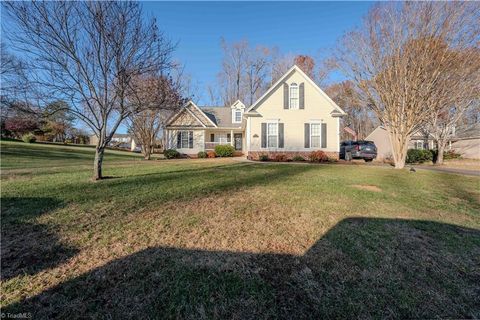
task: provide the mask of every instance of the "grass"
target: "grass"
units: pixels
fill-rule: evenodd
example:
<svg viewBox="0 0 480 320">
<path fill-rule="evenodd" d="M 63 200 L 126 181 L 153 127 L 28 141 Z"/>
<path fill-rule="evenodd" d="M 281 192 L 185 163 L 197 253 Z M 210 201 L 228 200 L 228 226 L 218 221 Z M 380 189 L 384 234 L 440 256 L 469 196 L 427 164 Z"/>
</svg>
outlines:
<svg viewBox="0 0 480 320">
<path fill-rule="evenodd" d="M 144 161 L 129 154 L 109 152 L 106 158 L 105 174 L 114 178 L 98 182 L 90 182 L 92 154 L 80 148 L 2 142 L 2 199 L 1 246 L 2 264 L 1 297 L 2 313 L 30 312 L 37 318 L 272 318 L 480 318 L 480 178 L 423 171 L 414 173 L 370 166 L 249 163 L 231 159 Z"/>
</svg>

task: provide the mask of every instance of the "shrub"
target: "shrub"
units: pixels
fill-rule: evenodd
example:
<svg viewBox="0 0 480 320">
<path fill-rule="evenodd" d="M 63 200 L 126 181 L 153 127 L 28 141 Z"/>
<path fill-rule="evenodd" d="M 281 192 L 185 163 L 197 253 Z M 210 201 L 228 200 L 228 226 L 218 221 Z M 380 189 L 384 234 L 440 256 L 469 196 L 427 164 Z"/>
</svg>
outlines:
<svg viewBox="0 0 480 320">
<path fill-rule="evenodd" d="M 339 161 L 338 160 L 337 158 L 329 157 L 328 156 L 327 162 L 331 163 L 335 163 Z"/>
<path fill-rule="evenodd" d="M 22 136 L 22 140 L 26 143 L 34 143 L 36 141 L 36 137 L 31 133 L 27 133 L 29 134 L 25 134 Z"/>
<path fill-rule="evenodd" d="M 232 157 L 234 153 L 235 150 L 233 146 L 229 145 L 218 145 L 216 146 L 215 147 L 215 152 L 218 157 Z"/>
<path fill-rule="evenodd" d="M 454 151 L 456 150 L 449 150 L 445 152 L 444 153 L 444 159 L 447 160 L 453 159 L 457 159 L 461 158 L 461 154 L 456 152 Z"/>
<path fill-rule="evenodd" d="M 310 163 L 311 162 L 328 162 L 328 157 L 326 153 L 322 151 L 318 150 L 319 151 L 312 151 L 309 156 Z"/>
<path fill-rule="evenodd" d="M 262 154 L 260 155 L 259 156 L 259 160 L 262 161 L 269 161 L 269 158 L 267 154 Z"/>
<path fill-rule="evenodd" d="M 276 156 L 275 154 L 274 161 L 279 162 L 286 162 L 287 160 L 287 159 L 286 155 L 282 154 L 277 154 Z"/>
<path fill-rule="evenodd" d="M 207 158 L 208 156 L 206 152 L 202 151 L 200 151 L 200 153 L 199 151 L 197 155 L 198 157 L 199 158 Z"/>
<path fill-rule="evenodd" d="M 214 158 L 216 157 L 216 153 L 213 151 L 208 151 L 207 153 L 207 157 L 210 158 Z"/>
<path fill-rule="evenodd" d="M 418 149 L 409 149 L 407 152 L 406 163 L 422 163 L 433 160 L 433 154 L 430 150 Z"/>
<path fill-rule="evenodd" d="M 164 156 L 168 159 L 180 158 L 180 154 L 177 150 L 173 149 L 168 149 L 164 151 Z"/>
<path fill-rule="evenodd" d="M 299 155 L 295 155 L 292 159 L 294 161 L 305 161 L 305 159 L 303 157 Z"/>
</svg>

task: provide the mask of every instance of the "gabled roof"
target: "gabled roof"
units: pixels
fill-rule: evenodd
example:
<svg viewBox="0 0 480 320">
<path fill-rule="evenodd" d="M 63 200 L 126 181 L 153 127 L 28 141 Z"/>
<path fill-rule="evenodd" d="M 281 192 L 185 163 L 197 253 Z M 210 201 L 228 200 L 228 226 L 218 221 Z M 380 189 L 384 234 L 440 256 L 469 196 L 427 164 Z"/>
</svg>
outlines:
<svg viewBox="0 0 480 320">
<path fill-rule="evenodd" d="M 242 123 L 232 123 L 232 111 L 231 107 L 201 107 L 201 110 L 219 127 L 240 127 Z"/>
<path fill-rule="evenodd" d="M 455 138 L 462 139 L 475 138 L 479 138 L 480 136 L 480 123 L 474 123 L 476 124 L 467 125 L 463 125 L 457 126 L 456 130 L 455 131 Z"/>
<path fill-rule="evenodd" d="M 336 112 L 337 115 L 344 115 L 346 114 L 327 94 L 307 75 L 296 65 L 293 65 L 290 69 L 267 90 L 253 105 L 248 108 L 246 112 L 249 112 L 256 109 L 261 102 L 280 84 L 289 76 L 295 71 L 299 72 L 325 99 L 329 102 Z M 334 114 L 332 111 L 332 115 Z"/>
<path fill-rule="evenodd" d="M 187 112 L 193 117 L 204 127 L 217 127 L 216 123 L 197 106 L 194 102 L 190 100 L 183 106 L 182 107 L 180 111 L 175 114 L 166 122 L 168 124 L 165 126 L 170 126 L 170 124 L 178 118 L 182 113 Z M 189 108 L 192 107 L 192 109 Z"/>
</svg>

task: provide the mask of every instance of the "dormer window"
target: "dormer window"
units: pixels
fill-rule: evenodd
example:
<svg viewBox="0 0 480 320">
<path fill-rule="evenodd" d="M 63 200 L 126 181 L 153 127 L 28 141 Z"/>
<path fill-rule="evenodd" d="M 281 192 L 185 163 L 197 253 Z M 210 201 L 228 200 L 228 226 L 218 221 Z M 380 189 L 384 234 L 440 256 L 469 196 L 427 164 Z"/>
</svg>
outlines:
<svg viewBox="0 0 480 320">
<path fill-rule="evenodd" d="M 245 107 L 245 105 L 239 100 L 237 100 L 231 107 L 231 118 L 232 123 L 241 123 L 243 119 L 242 120 Z"/>
<path fill-rule="evenodd" d="M 242 122 L 243 110 L 244 109 L 233 109 L 232 112 L 232 122 L 235 123 L 240 123 Z"/>
<path fill-rule="evenodd" d="M 296 83 L 292 83 L 290 86 L 289 90 L 290 90 L 289 94 L 290 98 L 289 109 L 299 109 L 299 88 L 297 84 Z"/>
<path fill-rule="evenodd" d="M 236 121 L 238 123 L 242 121 L 242 111 L 240 110 L 235 110 L 235 123 Z"/>
</svg>

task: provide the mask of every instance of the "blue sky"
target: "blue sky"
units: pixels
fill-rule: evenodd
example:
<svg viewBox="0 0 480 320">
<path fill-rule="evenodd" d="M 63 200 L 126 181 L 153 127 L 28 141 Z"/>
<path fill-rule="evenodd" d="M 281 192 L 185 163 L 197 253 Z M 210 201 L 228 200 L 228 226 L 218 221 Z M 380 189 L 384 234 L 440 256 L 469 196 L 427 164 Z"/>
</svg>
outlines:
<svg viewBox="0 0 480 320">
<path fill-rule="evenodd" d="M 147 17 L 156 17 L 160 28 L 173 41 L 179 41 L 174 57 L 185 65 L 185 72 L 191 76 L 194 84 L 197 88 L 201 104 L 208 104 L 206 86 L 215 82 L 216 76 L 220 69 L 222 57 L 220 42 L 222 36 L 229 42 L 246 39 L 253 45 L 277 46 L 281 53 L 306 54 L 316 57 L 326 54 L 344 32 L 361 23 L 362 18 L 371 6 L 372 2 L 143 2 L 144 12 Z"/>
</svg>

